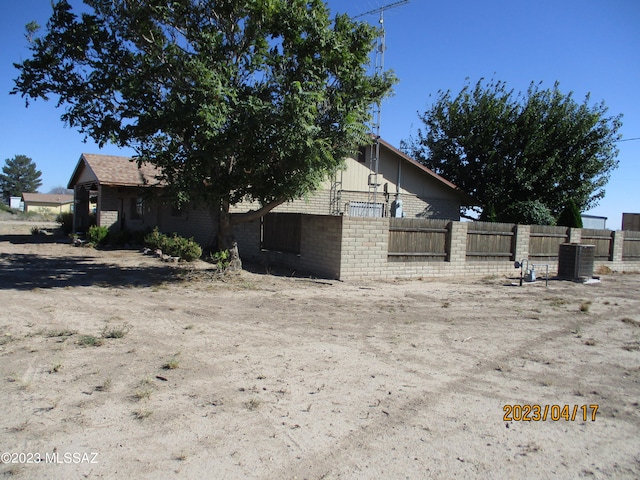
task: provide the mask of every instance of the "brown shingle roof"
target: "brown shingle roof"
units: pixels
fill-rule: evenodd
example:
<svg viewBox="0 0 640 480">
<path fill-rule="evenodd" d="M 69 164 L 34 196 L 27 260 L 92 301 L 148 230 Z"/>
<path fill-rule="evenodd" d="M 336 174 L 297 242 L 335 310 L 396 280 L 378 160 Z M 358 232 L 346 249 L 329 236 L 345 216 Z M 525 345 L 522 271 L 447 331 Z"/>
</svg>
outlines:
<svg viewBox="0 0 640 480">
<path fill-rule="evenodd" d="M 28 193 L 22 193 L 22 198 L 25 203 L 44 203 L 48 204 L 61 205 L 74 202 L 74 196 L 69 194 L 50 194 Z"/>
<path fill-rule="evenodd" d="M 145 163 L 139 168 L 137 163 L 128 157 L 83 153 L 68 185 L 75 185 L 76 177 L 79 173 L 81 165 L 83 165 L 90 170 L 100 185 L 121 186 L 135 186 L 158 185 L 159 183 L 156 177 L 159 171 L 153 166 Z"/>
</svg>

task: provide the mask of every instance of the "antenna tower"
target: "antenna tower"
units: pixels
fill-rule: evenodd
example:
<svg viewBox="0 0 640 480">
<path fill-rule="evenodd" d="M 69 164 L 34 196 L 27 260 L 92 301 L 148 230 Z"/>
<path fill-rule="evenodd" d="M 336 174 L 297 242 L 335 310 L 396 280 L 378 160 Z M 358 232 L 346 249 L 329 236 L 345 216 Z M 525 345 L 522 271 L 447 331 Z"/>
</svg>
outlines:
<svg viewBox="0 0 640 480">
<path fill-rule="evenodd" d="M 370 152 L 370 172 L 368 182 L 369 189 L 368 200 L 367 216 L 383 216 L 383 211 L 377 212 L 377 199 L 379 183 L 378 181 L 380 146 L 381 110 L 381 102 L 379 101 L 372 106 L 372 132 L 375 136 L 375 143 L 371 145 Z M 382 75 L 384 71 L 384 55 L 386 47 L 386 34 L 384 26 L 384 11 L 409 3 L 409 0 L 402 0 L 394 2 L 373 10 L 355 16 L 354 19 L 379 13 L 380 32 L 376 43 L 375 52 L 374 75 Z"/>
</svg>

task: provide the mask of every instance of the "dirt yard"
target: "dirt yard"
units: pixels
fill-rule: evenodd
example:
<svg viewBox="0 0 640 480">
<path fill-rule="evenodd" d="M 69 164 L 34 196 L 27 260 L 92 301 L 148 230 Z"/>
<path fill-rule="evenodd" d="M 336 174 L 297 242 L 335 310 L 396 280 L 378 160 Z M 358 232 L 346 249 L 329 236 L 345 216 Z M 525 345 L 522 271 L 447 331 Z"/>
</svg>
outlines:
<svg viewBox="0 0 640 480">
<path fill-rule="evenodd" d="M 133 250 L 96 250 L 59 243 L 54 235 L 30 235 L 31 224 L 0 222 L 0 395 L 3 411 L 0 417 L 0 476 L 24 479 L 124 478 L 309 479 L 534 478 L 640 478 L 640 274 L 604 275 L 601 282 L 587 285 L 560 281 L 512 286 L 513 278 L 348 283 L 246 272 L 226 282 L 210 280 L 206 263 L 171 265 Z"/>
</svg>

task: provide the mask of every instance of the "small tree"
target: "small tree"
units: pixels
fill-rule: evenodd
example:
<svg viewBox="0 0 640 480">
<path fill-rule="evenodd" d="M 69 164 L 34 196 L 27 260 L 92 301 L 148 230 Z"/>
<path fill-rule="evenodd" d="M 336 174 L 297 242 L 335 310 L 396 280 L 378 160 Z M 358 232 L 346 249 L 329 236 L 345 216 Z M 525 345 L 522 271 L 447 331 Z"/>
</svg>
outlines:
<svg viewBox="0 0 640 480">
<path fill-rule="evenodd" d="M 583 224 L 582 220 L 581 213 L 574 200 L 570 199 L 566 204 L 559 216 L 557 222 L 558 226 L 565 226 L 575 228 L 583 228 Z"/>
<path fill-rule="evenodd" d="M 9 203 L 10 197 L 18 197 L 25 193 L 35 193 L 42 184 L 41 177 L 41 171 L 37 170 L 36 165 L 31 158 L 24 155 L 17 155 L 12 159 L 6 159 L 5 164 L 0 175 L 0 189 L 6 203 Z"/>
</svg>

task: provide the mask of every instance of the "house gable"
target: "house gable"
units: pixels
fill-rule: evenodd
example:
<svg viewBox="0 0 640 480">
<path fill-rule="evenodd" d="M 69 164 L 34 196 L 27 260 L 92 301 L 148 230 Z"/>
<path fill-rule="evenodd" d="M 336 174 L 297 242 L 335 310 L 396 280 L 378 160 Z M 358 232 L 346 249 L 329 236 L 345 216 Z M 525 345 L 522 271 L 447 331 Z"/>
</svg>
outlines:
<svg viewBox="0 0 640 480">
<path fill-rule="evenodd" d="M 94 182 L 99 185 L 108 186 L 159 186 L 161 182 L 156 178 L 159 174 L 159 170 L 154 166 L 148 164 L 144 164 L 139 167 L 137 163 L 132 159 L 128 157 L 93 154 L 83 153 L 80 158 L 67 187 L 72 189 L 75 185 Z"/>
</svg>

